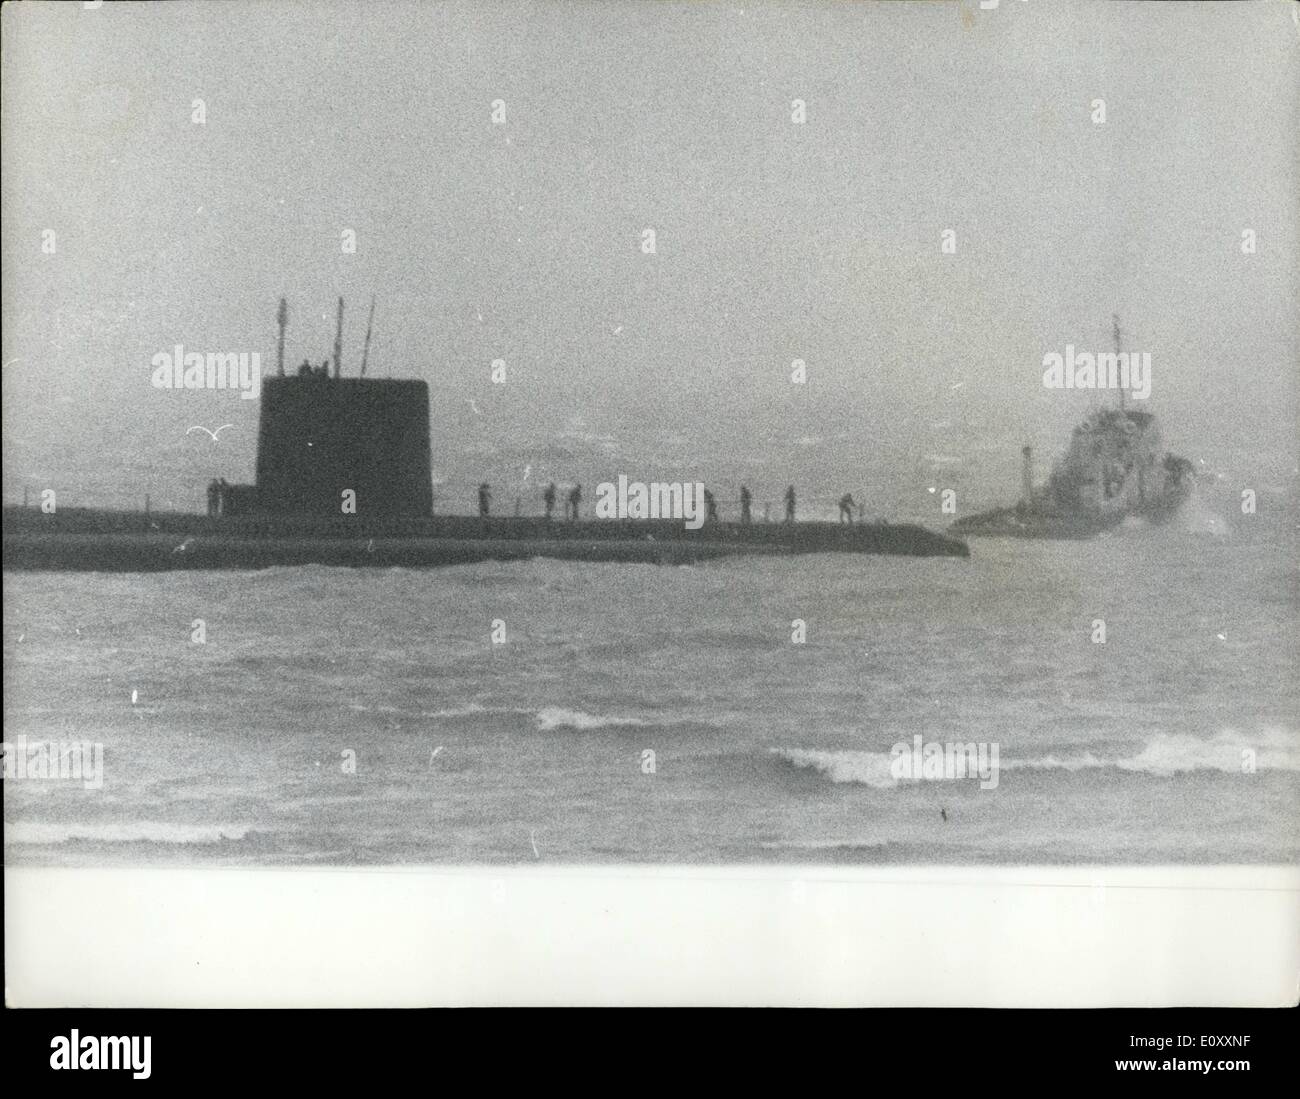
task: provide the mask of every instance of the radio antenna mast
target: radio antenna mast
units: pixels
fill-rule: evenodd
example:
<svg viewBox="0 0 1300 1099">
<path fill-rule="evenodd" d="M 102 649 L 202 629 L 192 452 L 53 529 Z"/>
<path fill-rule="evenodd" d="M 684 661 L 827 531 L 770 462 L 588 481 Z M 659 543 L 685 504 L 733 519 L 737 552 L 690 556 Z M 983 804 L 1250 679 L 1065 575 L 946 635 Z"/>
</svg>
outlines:
<svg viewBox="0 0 1300 1099">
<path fill-rule="evenodd" d="M 368 352 L 371 341 L 372 327 L 375 308 L 375 298 L 373 294 L 369 314 L 364 344 L 362 362 L 360 372 L 360 376 L 364 377 L 368 359 Z"/>
<path fill-rule="evenodd" d="M 342 341 L 344 304 L 344 300 L 341 295 L 338 300 L 337 324 L 334 348 L 334 376 L 337 380 L 341 375 Z"/>
</svg>

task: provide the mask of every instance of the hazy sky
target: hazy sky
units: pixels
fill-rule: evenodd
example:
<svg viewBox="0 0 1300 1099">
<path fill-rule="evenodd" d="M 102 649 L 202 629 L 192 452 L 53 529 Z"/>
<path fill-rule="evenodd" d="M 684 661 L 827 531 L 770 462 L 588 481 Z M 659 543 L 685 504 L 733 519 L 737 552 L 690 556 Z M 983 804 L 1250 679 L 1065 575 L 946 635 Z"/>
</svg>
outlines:
<svg viewBox="0 0 1300 1099">
<path fill-rule="evenodd" d="M 744 478 L 761 504 L 795 479 L 810 500 L 859 491 L 874 511 L 920 513 L 926 485 L 954 483 L 982 503 L 1014 496 L 1019 445 L 1059 453 L 1090 397 L 1042 388 L 1042 356 L 1066 346 L 1107 350 L 1116 311 L 1129 348 L 1152 353 L 1153 397 L 1170 448 L 1242 479 L 1278 484 L 1295 474 L 1300 182 L 1300 31 L 1293 3 L 1167 4 L 1004 0 L 989 12 L 970 3 L 278 3 L 12 4 L 3 9 L 4 493 L 55 487 L 69 503 L 127 503 L 151 491 L 156 504 L 199 509 L 208 477 L 251 480 L 258 404 L 236 396 L 152 389 L 150 359 L 159 350 L 261 351 L 264 372 L 273 371 L 277 298 L 290 299 L 289 365 L 331 354 L 335 296 L 348 299 L 344 373 L 356 373 L 370 294 L 378 301 L 369 373 L 425 378 L 431 385 L 434 464 L 448 508 L 469 508 L 471 483 L 616 478 L 710 480 L 726 499 Z M 789 384 L 794 358 L 808 362 L 809 384 Z M 507 360 L 507 385 L 488 380 L 494 358 Z M 186 428 L 228 424 L 218 443 Z M 656 255 L 639 249 L 644 228 L 656 229 Z M 1256 231 L 1258 252 L 1242 255 L 1242 230 Z M 791 122 L 791 100 L 806 101 L 807 123 Z M 957 254 L 941 253 L 943 230 L 956 231 Z M 342 230 L 356 231 L 356 254 L 341 251 Z M 55 230 L 57 252 L 42 253 L 42 231 Z M 492 124 L 492 101 L 504 100 L 506 124 Z"/>
</svg>

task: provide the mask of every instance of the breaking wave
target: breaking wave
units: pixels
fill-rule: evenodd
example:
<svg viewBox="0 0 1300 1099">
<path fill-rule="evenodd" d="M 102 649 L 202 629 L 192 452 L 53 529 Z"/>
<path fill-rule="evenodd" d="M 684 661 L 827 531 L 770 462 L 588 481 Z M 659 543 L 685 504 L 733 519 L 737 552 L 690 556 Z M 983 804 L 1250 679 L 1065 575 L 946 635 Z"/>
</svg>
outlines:
<svg viewBox="0 0 1300 1099">
<path fill-rule="evenodd" d="M 858 751 L 827 751 L 775 748 L 770 750 L 774 755 L 800 769 L 811 769 L 826 775 L 833 783 L 857 783 L 883 789 L 900 785 L 891 772 L 892 757 L 890 753 Z"/>
<path fill-rule="evenodd" d="M 558 707 L 547 707 L 535 713 L 535 720 L 539 731 L 550 731 L 561 728 L 570 728 L 586 730 L 623 726 L 648 726 L 656 723 L 638 718 L 597 715 L 593 715 L 577 710 L 570 710 Z"/>
<path fill-rule="evenodd" d="M 1177 517 L 1177 526 L 1182 532 L 1225 539 L 1232 535 L 1232 529 L 1225 518 L 1210 504 L 1194 486 L 1192 491 L 1179 509 Z"/>
<path fill-rule="evenodd" d="M 479 703 L 470 703 L 464 706 L 432 711 L 421 711 L 419 716 L 440 719 L 466 717 L 491 712 Z"/>
<path fill-rule="evenodd" d="M 1300 772 L 1300 745 L 1293 736 L 1281 730 L 1266 730 L 1256 737 L 1225 730 L 1209 741 L 1184 734 L 1156 734 L 1134 755 L 1116 759 L 1099 758 L 1091 752 L 1070 756 L 1048 756 L 1030 759 L 1003 759 L 1000 764 L 1003 769 L 1058 769 L 1070 771 L 1110 767 L 1162 777 L 1183 773 L 1205 771 L 1240 774 L 1252 767 L 1257 771 L 1279 770 Z"/>
<path fill-rule="evenodd" d="M 638 716 L 591 713 L 578 709 L 558 706 L 530 707 L 485 704 L 473 701 L 460 705 L 452 704 L 440 709 L 417 711 L 420 718 L 447 721 L 462 719 L 500 717 L 513 724 L 520 718 L 530 719 L 534 730 L 548 732 L 564 729 L 588 731 L 610 728 L 633 727 L 711 726 L 725 724 L 732 718 L 728 714 L 700 717 L 666 715 Z M 375 706 L 354 703 L 351 708 L 359 711 L 385 713 L 405 713 L 401 708 L 387 705 Z"/>
<path fill-rule="evenodd" d="M 237 842 L 255 835 L 250 826 L 241 824 L 184 824 L 143 821 L 112 823 L 78 823 L 19 821 L 4 826 L 5 844 L 28 845 L 52 845 L 73 842 L 110 843 L 145 843 L 186 845 Z"/>
<path fill-rule="evenodd" d="M 1162 777 L 1191 772 L 1218 772 L 1228 774 L 1274 771 L 1300 771 L 1300 739 L 1284 729 L 1267 729 L 1256 736 L 1225 730 L 1209 740 L 1183 734 L 1156 734 L 1134 754 L 1109 758 L 1090 752 L 1017 758 L 1000 746 L 999 770 L 1057 770 L 1070 772 L 1110 768 Z M 771 754 L 796 768 L 815 771 L 836 784 L 859 784 L 882 790 L 910 784 L 910 780 L 896 780 L 892 773 L 892 752 L 772 748 Z"/>
</svg>

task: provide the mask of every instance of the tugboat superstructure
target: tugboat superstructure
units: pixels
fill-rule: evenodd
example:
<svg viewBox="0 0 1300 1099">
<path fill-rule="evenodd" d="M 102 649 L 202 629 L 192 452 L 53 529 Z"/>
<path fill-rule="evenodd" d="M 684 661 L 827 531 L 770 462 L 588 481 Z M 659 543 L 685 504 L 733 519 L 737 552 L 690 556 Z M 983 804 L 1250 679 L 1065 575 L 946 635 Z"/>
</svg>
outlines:
<svg viewBox="0 0 1300 1099">
<path fill-rule="evenodd" d="M 953 534 L 1075 538 L 1088 537 L 1115 526 L 1132 515 L 1160 522 L 1175 513 L 1191 492 L 1193 463 L 1165 451 L 1159 420 L 1154 414 L 1127 408 L 1121 388 L 1119 406 L 1097 409 L 1074 428 L 1067 453 L 1056 463 L 1044 485 L 1034 486 L 1031 448 L 1024 447 L 1020 499 L 1014 506 L 999 508 L 955 521 L 949 529 Z M 1116 352 L 1120 343 L 1116 322 Z"/>
</svg>

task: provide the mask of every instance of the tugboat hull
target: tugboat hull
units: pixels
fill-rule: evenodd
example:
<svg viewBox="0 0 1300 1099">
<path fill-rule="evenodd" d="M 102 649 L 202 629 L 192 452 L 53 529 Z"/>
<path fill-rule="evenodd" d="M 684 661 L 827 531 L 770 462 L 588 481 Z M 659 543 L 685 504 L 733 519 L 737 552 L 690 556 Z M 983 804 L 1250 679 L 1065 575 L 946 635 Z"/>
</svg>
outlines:
<svg viewBox="0 0 1300 1099">
<path fill-rule="evenodd" d="M 1164 451 L 1158 422 L 1150 413 L 1119 409 L 1100 409 L 1074 429 L 1069 450 L 1053 470 L 1046 484 L 1035 487 L 1032 478 L 1032 450 L 1024 448 L 1021 500 L 1013 506 L 997 508 L 955 521 L 948 529 L 953 535 L 1065 539 L 1087 539 L 1115 528 L 1132 517 L 1160 523 L 1173 516 L 1191 493 L 1192 463 Z"/>
</svg>

